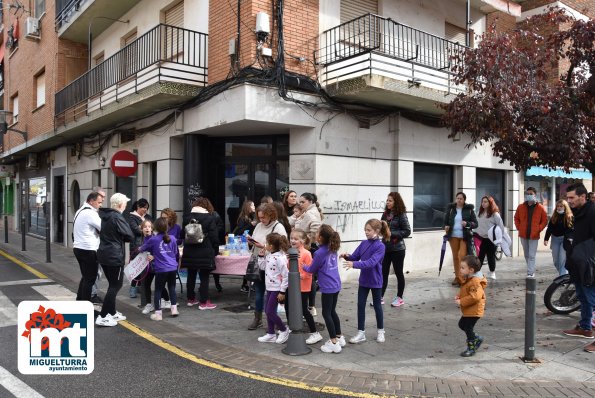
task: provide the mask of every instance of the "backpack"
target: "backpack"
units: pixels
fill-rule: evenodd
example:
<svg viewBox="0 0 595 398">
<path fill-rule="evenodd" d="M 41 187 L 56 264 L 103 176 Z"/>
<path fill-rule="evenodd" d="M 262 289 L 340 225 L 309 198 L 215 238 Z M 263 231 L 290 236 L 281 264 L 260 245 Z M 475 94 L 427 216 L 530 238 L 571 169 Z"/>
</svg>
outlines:
<svg viewBox="0 0 595 398">
<path fill-rule="evenodd" d="M 204 234 L 202 229 L 202 225 L 195 219 L 191 219 L 189 223 L 185 227 L 185 243 L 191 244 L 195 244 L 202 243 L 204 239 Z"/>
</svg>

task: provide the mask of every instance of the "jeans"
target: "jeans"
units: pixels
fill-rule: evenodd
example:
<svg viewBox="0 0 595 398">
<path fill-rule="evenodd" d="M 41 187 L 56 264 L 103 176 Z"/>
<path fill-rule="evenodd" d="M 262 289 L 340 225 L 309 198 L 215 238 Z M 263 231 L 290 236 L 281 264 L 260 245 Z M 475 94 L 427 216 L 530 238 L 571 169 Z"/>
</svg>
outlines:
<svg viewBox="0 0 595 398">
<path fill-rule="evenodd" d="M 196 278 L 198 274 L 200 280 L 199 293 L 199 302 L 202 304 L 206 303 L 209 299 L 209 280 L 210 270 L 199 270 L 195 268 L 188 268 L 187 283 L 187 300 L 195 300 L 196 296 L 195 292 Z"/>
<path fill-rule="evenodd" d="M 386 253 L 382 263 L 383 283 L 382 287 L 381 296 L 384 297 L 387 288 L 391 262 L 398 282 L 397 296 L 403 299 L 403 295 L 405 286 L 405 279 L 403 271 L 404 261 L 406 250 L 400 250 Z"/>
<path fill-rule="evenodd" d="M 334 339 L 338 336 L 342 335 L 341 331 L 340 322 L 339 318 L 336 312 L 336 308 L 339 292 L 334 293 L 321 293 L 322 313 L 325 323 L 327 330 L 328 330 L 330 339 Z"/>
<path fill-rule="evenodd" d="M 454 269 L 455 274 L 455 278 L 459 284 L 463 284 L 464 280 L 460 273 L 460 263 L 461 259 L 467 255 L 467 246 L 466 241 L 462 238 L 450 237 L 449 241 L 452 253 Z"/>
<path fill-rule="evenodd" d="M 460 318 L 458 326 L 462 330 L 466 333 L 467 340 L 470 341 L 474 340 L 477 336 L 474 332 L 474 327 L 477 322 L 480 318 L 478 317 L 464 317 L 464 316 Z"/>
<path fill-rule="evenodd" d="M 483 264 L 485 258 L 487 257 L 488 265 L 491 272 L 495 272 L 496 262 L 495 254 L 496 252 L 496 247 L 493 243 L 489 238 L 482 238 L 482 241 L 478 258 L 479 258 L 481 264 Z"/>
<path fill-rule="evenodd" d="M 535 261 L 539 240 L 534 240 L 530 239 L 520 238 L 522 247 L 523 247 L 524 255 L 527 265 L 527 274 L 530 275 L 535 274 L 536 269 L 536 265 Z"/>
<path fill-rule="evenodd" d="M 264 281 L 255 281 L 253 285 L 255 290 L 255 311 L 259 313 L 262 313 L 264 309 L 264 301 L 265 289 L 265 285 Z"/>
<path fill-rule="evenodd" d="M 116 298 L 117 294 L 121 288 L 123 283 L 123 275 L 124 277 L 123 267 L 119 266 L 106 266 L 102 265 L 102 268 L 106 277 L 108 281 L 108 287 L 100 314 L 101 317 L 105 317 L 108 313 L 115 316 L 116 310 Z"/>
<path fill-rule="evenodd" d="M 142 280 L 141 289 L 141 307 L 143 307 L 147 304 L 151 304 L 152 300 L 151 298 L 152 296 L 151 283 L 155 277 L 155 273 L 149 272 L 144 280 Z M 170 296 L 167 289 L 164 284 L 164 286 L 161 292 L 161 298 L 166 301 L 170 301 Z"/>
<path fill-rule="evenodd" d="M 275 326 L 280 331 L 285 331 L 287 327 L 285 325 L 277 313 L 278 300 L 277 299 L 280 292 L 278 291 L 267 291 L 266 300 L 266 305 L 265 310 L 267 321 L 267 334 L 275 334 Z"/>
<path fill-rule="evenodd" d="M 592 321 L 593 309 L 595 306 L 595 286 L 585 286 L 579 283 L 575 283 L 576 291 L 578 297 L 581 304 L 580 311 L 581 309 L 581 318 L 579 322 L 580 328 L 584 330 L 591 330 L 592 326 L 591 321 Z"/>
<path fill-rule="evenodd" d="M 376 317 L 377 329 L 384 329 L 383 322 L 383 311 L 381 303 L 381 298 L 382 288 L 371 288 L 359 286 L 358 291 L 358 309 L 357 313 L 358 321 L 358 330 L 365 331 L 365 320 L 366 302 L 370 291 L 372 292 L 373 304 L 375 312 Z"/>
<path fill-rule="evenodd" d="M 552 254 L 554 265 L 558 271 L 559 275 L 564 275 L 568 273 L 567 269 L 565 268 L 566 260 L 566 253 L 564 247 L 563 249 L 564 236 L 557 236 L 551 235 L 551 246 Z"/>
<path fill-rule="evenodd" d="M 171 305 L 177 305 L 177 296 L 175 288 L 176 284 L 177 272 L 175 271 L 171 271 L 167 272 L 161 272 L 155 274 L 155 284 L 154 303 L 155 310 L 161 310 L 161 296 L 166 284 L 168 285 L 169 290 L 171 293 Z M 145 281 L 142 282 L 145 283 Z"/>
<path fill-rule="evenodd" d="M 97 255 L 95 250 L 86 250 L 74 248 L 73 251 L 79 265 L 82 276 L 79 285 L 76 298 L 77 301 L 91 301 L 92 291 L 93 284 L 94 284 L 97 277 L 98 268 Z"/>
</svg>

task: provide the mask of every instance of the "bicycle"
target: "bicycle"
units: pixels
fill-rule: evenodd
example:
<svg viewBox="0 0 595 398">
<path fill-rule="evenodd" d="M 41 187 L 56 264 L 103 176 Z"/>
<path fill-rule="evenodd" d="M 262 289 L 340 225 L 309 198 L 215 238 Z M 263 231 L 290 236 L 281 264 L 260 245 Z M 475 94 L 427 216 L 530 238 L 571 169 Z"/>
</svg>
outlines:
<svg viewBox="0 0 595 398">
<path fill-rule="evenodd" d="M 559 314 L 568 314 L 580 309 L 580 302 L 576 294 L 575 285 L 570 280 L 570 276 L 567 274 L 556 277 L 547 289 L 544 295 L 544 304 L 552 313 Z"/>
</svg>

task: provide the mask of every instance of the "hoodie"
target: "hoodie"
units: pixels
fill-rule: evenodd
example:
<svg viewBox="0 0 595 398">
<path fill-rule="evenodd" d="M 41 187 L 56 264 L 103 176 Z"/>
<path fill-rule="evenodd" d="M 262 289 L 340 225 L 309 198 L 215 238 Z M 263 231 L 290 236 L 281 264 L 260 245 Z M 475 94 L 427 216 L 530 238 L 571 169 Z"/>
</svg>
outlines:
<svg viewBox="0 0 595 398">
<path fill-rule="evenodd" d="M 268 254 L 264 257 L 259 256 L 258 263 L 260 268 L 265 270 L 265 285 L 267 291 L 277 291 L 283 293 L 287 290 L 288 284 L 288 262 L 287 255 L 280 251 Z"/>
<path fill-rule="evenodd" d="M 361 270 L 359 280 L 359 286 L 369 288 L 382 288 L 383 283 L 382 268 L 382 263 L 385 252 L 385 244 L 379 239 L 368 239 L 360 244 L 353 253 L 345 259 L 349 261 L 353 261 L 353 268 Z"/>
<path fill-rule="evenodd" d="M 481 271 L 479 271 L 468 277 L 463 283 L 460 288 L 459 296 L 460 300 L 460 305 L 463 317 L 482 317 L 484 313 L 486 298 L 484 290 L 487 285 L 487 280 Z"/>
<path fill-rule="evenodd" d="M 164 233 L 149 237 L 143 244 L 140 249 L 140 252 L 148 251 L 154 258 L 153 265 L 154 273 L 163 273 L 177 270 L 178 266 L 179 251 L 175 240 L 170 235 L 170 243 L 163 242 Z"/>
<path fill-rule="evenodd" d="M 341 283 L 338 265 L 338 256 L 336 252 L 330 252 L 327 245 L 321 245 L 316 252 L 314 252 L 312 264 L 309 266 L 304 266 L 303 270 L 312 274 L 317 273 L 318 275 L 318 282 L 321 293 L 329 294 L 338 293 L 341 289 Z"/>
</svg>

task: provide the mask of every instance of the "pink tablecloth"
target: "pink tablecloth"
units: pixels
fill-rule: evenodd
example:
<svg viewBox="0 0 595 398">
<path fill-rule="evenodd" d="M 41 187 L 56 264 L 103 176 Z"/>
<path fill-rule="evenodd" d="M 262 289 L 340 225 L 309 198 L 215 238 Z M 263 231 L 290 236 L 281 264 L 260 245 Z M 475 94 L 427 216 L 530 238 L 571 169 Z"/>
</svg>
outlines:
<svg viewBox="0 0 595 398">
<path fill-rule="evenodd" d="M 216 269 L 211 272 L 217 274 L 232 275 L 245 275 L 247 266 L 251 256 L 223 256 L 219 255 L 215 257 Z"/>
</svg>

